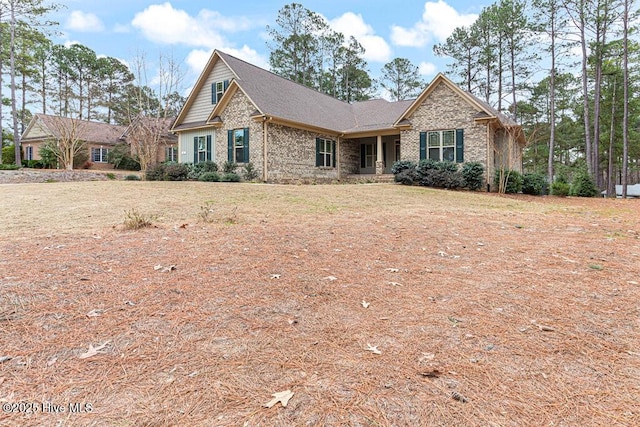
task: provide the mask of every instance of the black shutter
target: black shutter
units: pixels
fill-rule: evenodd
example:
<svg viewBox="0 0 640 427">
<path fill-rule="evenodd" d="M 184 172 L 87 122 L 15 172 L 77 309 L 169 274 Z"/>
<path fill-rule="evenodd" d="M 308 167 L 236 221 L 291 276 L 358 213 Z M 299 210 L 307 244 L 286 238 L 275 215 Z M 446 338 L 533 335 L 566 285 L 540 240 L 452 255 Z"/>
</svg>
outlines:
<svg viewBox="0 0 640 427">
<path fill-rule="evenodd" d="M 233 162 L 234 160 L 233 152 L 234 148 L 233 134 L 233 130 L 228 130 L 228 162 Z"/>
<path fill-rule="evenodd" d="M 194 137 L 194 155 L 193 164 L 198 163 L 198 137 Z"/>
<path fill-rule="evenodd" d="M 366 146 L 365 144 L 361 144 L 360 162 L 360 166 L 361 168 L 365 168 L 366 166 Z"/>
<path fill-rule="evenodd" d="M 207 161 L 211 161 L 212 159 L 212 137 L 211 135 L 207 135 L 206 140 L 206 150 L 207 148 L 206 159 Z"/>
<path fill-rule="evenodd" d="M 457 129 L 456 132 L 456 162 L 459 163 L 463 163 L 464 161 L 464 129 Z"/>
<path fill-rule="evenodd" d="M 424 160 L 427 158 L 426 137 L 427 133 L 425 132 L 420 132 L 420 160 Z"/>
<path fill-rule="evenodd" d="M 321 140 L 320 138 L 316 138 L 316 167 L 320 167 L 324 165 L 324 161 L 322 156 L 321 153 Z"/>
<path fill-rule="evenodd" d="M 243 162 L 248 164 L 249 160 L 249 128 L 244 128 L 244 133 L 243 137 L 244 141 L 243 154 Z"/>
<path fill-rule="evenodd" d="M 216 88 L 216 84 L 214 81 L 211 86 L 212 95 L 211 96 L 211 102 L 212 104 L 216 104 L 217 103 Z"/>
<path fill-rule="evenodd" d="M 334 140 L 332 143 L 332 150 L 333 154 L 332 159 L 332 165 L 335 169 L 336 165 L 336 143 Z"/>
<path fill-rule="evenodd" d="M 223 91 L 226 91 L 229 85 L 229 80 L 224 80 L 223 85 Z"/>
</svg>

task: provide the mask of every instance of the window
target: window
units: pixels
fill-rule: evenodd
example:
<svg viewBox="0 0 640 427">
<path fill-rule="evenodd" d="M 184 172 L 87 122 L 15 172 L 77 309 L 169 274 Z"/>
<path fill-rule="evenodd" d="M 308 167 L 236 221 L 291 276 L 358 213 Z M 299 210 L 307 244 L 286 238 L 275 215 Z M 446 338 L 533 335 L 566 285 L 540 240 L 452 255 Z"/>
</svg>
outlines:
<svg viewBox="0 0 640 427">
<path fill-rule="evenodd" d="M 330 140 L 322 138 L 316 138 L 316 167 L 335 167 L 336 163 L 335 154 L 335 141 Z"/>
<path fill-rule="evenodd" d="M 241 129 L 228 130 L 228 161 L 238 163 L 249 163 L 249 128 L 245 128 Z"/>
<path fill-rule="evenodd" d="M 91 156 L 92 162 L 97 163 L 107 163 L 108 161 L 108 157 L 109 149 L 101 147 L 97 148 L 96 149 L 95 147 L 91 149 Z"/>
<path fill-rule="evenodd" d="M 25 160 L 33 160 L 33 146 L 27 146 L 26 149 L 25 156 Z"/>
<path fill-rule="evenodd" d="M 437 161 L 463 162 L 464 147 L 463 136 L 463 129 L 447 130 L 420 132 L 420 159 L 431 159 Z"/>
<path fill-rule="evenodd" d="M 216 82 L 212 84 L 212 104 L 217 104 L 220 100 L 224 94 L 229 85 L 229 80 L 226 80 L 222 81 Z"/>
<path fill-rule="evenodd" d="M 212 160 L 212 135 L 207 135 L 205 136 L 195 136 L 194 141 L 193 162 L 196 163 L 208 161 Z M 168 156 L 166 160 L 169 160 Z"/>
<path fill-rule="evenodd" d="M 374 168 L 377 157 L 376 149 L 377 147 L 373 144 L 365 144 L 364 147 L 364 168 Z"/>
<path fill-rule="evenodd" d="M 165 161 L 177 162 L 178 160 L 177 153 L 178 155 L 177 147 L 175 146 L 167 146 L 165 152 Z"/>
<path fill-rule="evenodd" d="M 197 162 L 205 162 L 207 159 L 206 141 L 204 136 L 199 136 L 201 137 L 196 137 L 197 139 Z"/>
</svg>

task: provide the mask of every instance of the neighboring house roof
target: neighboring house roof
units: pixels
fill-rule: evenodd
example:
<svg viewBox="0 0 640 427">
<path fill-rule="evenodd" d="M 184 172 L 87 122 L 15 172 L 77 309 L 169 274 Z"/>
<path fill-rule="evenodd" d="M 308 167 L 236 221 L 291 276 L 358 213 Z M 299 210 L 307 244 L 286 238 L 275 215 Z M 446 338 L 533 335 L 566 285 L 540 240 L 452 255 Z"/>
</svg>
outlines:
<svg viewBox="0 0 640 427">
<path fill-rule="evenodd" d="M 43 114 L 35 114 L 26 129 L 21 140 L 25 142 L 53 138 L 61 138 L 67 132 L 75 127 L 78 138 L 86 142 L 108 145 L 115 145 L 119 140 L 125 129 L 124 127 L 111 124 Z"/>
<path fill-rule="evenodd" d="M 220 51 L 215 50 L 172 127 L 173 131 L 198 128 L 218 122 L 220 115 L 233 95 L 239 90 L 245 94 L 257 109 L 253 116 L 266 116 L 286 123 L 330 131 L 339 134 L 354 135 L 396 129 L 410 124 L 410 117 L 439 83 L 443 82 L 478 110 L 477 120 L 494 120 L 502 127 L 519 127 L 514 121 L 471 94 L 463 91 L 440 72 L 416 100 L 392 102 L 381 99 L 377 99 L 350 104 L 282 77 Z M 221 100 L 214 106 L 206 122 L 184 123 L 185 118 L 198 93 L 204 89 L 205 81 L 218 61 L 223 61 L 235 76 Z"/>
<path fill-rule="evenodd" d="M 121 134 L 120 139 L 125 140 L 131 133 L 136 126 L 144 125 L 147 128 L 154 128 L 162 138 L 169 141 L 177 142 L 178 136 L 170 132 L 176 117 L 168 117 L 164 118 L 160 117 L 152 117 L 138 116 L 131 124 L 125 128 L 124 132 Z"/>
</svg>

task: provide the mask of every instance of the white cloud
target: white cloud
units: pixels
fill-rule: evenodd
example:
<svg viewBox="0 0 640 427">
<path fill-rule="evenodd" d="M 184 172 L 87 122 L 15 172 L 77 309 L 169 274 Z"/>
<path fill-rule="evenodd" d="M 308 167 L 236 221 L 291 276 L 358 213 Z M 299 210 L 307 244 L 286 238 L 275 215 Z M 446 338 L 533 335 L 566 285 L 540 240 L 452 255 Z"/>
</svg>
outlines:
<svg viewBox="0 0 640 427">
<path fill-rule="evenodd" d="M 254 50 L 245 45 L 239 49 L 228 47 L 221 47 L 220 50 L 231 55 L 244 60 L 252 64 L 265 69 L 269 69 L 268 61 Z M 189 66 L 189 70 L 196 75 L 199 75 L 205 67 L 214 49 L 207 50 L 195 49 L 188 54 L 185 60 L 186 64 Z"/>
<path fill-rule="evenodd" d="M 386 41 L 381 37 L 376 35 L 372 27 L 366 23 L 361 15 L 350 12 L 347 12 L 341 16 L 332 20 L 328 21 L 330 25 L 334 30 L 343 34 L 347 40 L 352 36 L 356 38 L 365 49 L 364 60 L 375 62 L 386 62 L 390 60 L 391 56 L 391 49 Z"/>
<path fill-rule="evenodd" d="M 427 76 L 427 77 L 436 75 L 437 67 L 435 64 L 427 62 L 421 62 L 419 66 L 419 73 L 423 76 Z"/>
<path fill-rule="evenodd" d="M 439 42 L 444 41 L 453 31 L 457 27 L 470 25 L 477 19 L 478 15 L 474 14 L 461 14 L 443 0 L 439 0 L 436 2 L 426 2 L 424 8 L 422 19 L 410 28 L 406 28 L 394 25 L 392 29 L 391 39 L 394 44 L 399 46 L 418 47 L 423 47 L 428 43 L 432 41 Z"/>
<path fill-rule="evenodd" d="M 131 30 L 130 26 L 128 25 L 119 24 L 115 24 L 113 28 L 113 31 L 116 33 L 129 33 Z"/>
<path fill-rule="evenodd" d="M 67 20 L 65 26 L 67 29 L 76 31 L 81 32 L 98 32 L 103 31 L 104 27 L 103 23 L 101 21 L 95 14 L 82 12 L 83 11 L 72 11 Z"/>
<path fill-rule="evenodd" d="M 171 44 L 178 44 L 201 47 L 220 47 L 229 44 L 220 31 L 231 32 L 246 30 L 253 25 L 247 18 L 234 18 L 224 17 L 219 12 L 202 9 L 197 16 L 190 16 L 186 11 L 174 8 L 169 2 L 161 4 L 151 5 L 141 12 L 137 13 L 131 23 L 136 28 L 148 39 L 156 43 Z"/>
</svg>

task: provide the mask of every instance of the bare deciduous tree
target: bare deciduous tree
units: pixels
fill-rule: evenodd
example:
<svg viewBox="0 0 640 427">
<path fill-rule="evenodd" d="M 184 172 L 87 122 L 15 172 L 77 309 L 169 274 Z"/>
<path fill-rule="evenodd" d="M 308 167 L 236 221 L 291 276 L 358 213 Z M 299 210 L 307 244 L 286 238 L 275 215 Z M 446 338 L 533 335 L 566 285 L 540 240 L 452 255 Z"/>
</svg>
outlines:
<svg viewBox="0 0 640 427">
<path fill-rule="evenodd" d="M 87 149 L 83 137 L 88 122 L 82 120 L 53 116 L 49 116 L 47 125 L 54 134 L 48 144 L 53 153 L 58 160 L 61 168 L 69 170 L 73 170 L 74 158 L 82 151 Z"/>
</svg>

